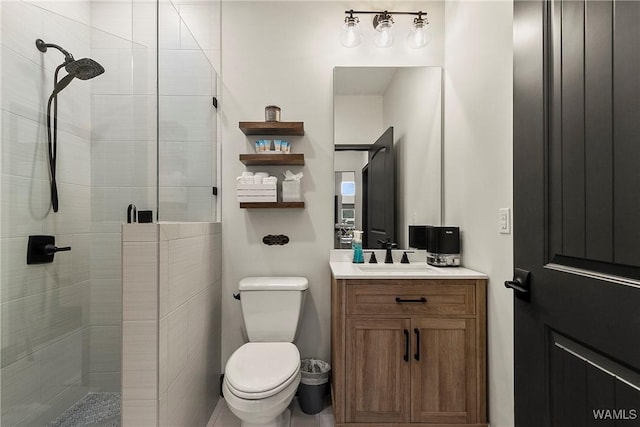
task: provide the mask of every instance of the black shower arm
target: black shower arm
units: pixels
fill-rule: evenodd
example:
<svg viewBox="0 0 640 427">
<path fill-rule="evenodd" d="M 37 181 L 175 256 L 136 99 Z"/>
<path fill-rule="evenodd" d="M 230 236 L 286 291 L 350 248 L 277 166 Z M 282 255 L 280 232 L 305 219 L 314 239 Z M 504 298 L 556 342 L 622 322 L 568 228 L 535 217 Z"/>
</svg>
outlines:
<svg viewBox="0 0 640 427">
<path fill-rule="evenodd" d="M 71 54 L 63 48 L 58 45 L 51 43 L 46 43 L 41 39 L 36 39 L 36 45 L 39 51 L 43 52 L 43 53 L 47 51 L 47 48 L 51 47 L 56 49 L 60 51 L 65 57 L 65 64 L 72 62 L 75 60 L 72 54 Z"/>
</svg>

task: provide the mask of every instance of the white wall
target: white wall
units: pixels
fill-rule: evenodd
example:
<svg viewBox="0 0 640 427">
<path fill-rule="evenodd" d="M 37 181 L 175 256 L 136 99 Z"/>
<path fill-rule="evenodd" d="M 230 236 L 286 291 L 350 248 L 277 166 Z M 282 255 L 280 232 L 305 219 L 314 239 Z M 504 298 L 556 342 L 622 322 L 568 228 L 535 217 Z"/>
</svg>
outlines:
<svg viewBox="0 0 640 427">
<path fill-rule="evenodd" d="M 222 74 L 224 83 L 221 115 L 222 137 L 222 221 L 226 230 L 223 236 L 223 325 L 222 364 L 244 342 L 240 305 L 230 298 L 241 278 L 253 275 L 301 275 L 309 278 L 310 287 L 297 344 L 303 356 L 317 356 L 326 360 L 330 359 L 330 273 L 328 265 L 329 252 L 333 244 L 333 67 L 338 66 L 378 66 L 443 65 L 444 7 L 443 2 L 402 2 L 403 9 L 427 10 L 433 30 L 433 42 L 423 50 L 409 50 L 401 40 L 389 50 L 378 50 L 368 41 L 354 49 L 343 48 L 338 41 L 338 33 L 344 19 L 344 10 L 352 8 L 373 8 L 381 6 L 379 2 L 256 2 L 225 2 L 222 6 Z M 238 154 L 252 152 L 251 141 L 238 128 L 238 121 L 263 121 L 265 106 L 272 104 L 282 107 L 282 121 L 304 121 L 306 135 L 301 138 L 291 138 L 293 152 L 305 153 L 306 166 L 294 169 L 304 171 L 303 190 L 306 206 L 301 210 L 239 210 L 234 189 L 235 179 L 245 168 L 238 160 Z M 265 234 L 287 234 L 291 240 L 287 246 L 269 247 L 260 242 Z M 283 168 L 272 167 L 270 171 L 279 175 Z"/>
<path fill-rule="evenodd" d="M 335 144 L 372 144 L 381 135 L 384 130 L 382 126 L 383 116 L 383 96 L 361 95 L 336 95 L 334 98 L 334 108 Z"/>
<path fill-rule="evenodd" d="M 452 1 L 446 3 L 445 82 L 445 224 L 460 226 L 462 231 L 462 260 L 464 265 L 488 274 L 490 278 L 488 289 L 488 337 L 489 421 L 493 427 L 513 427 L 513 327 L 512 294 L 501 284 L 512 277 L 513 261 L 513 236 L 498 234 L 498 208 L 512 207 L 512 29 L 513 20 L 512 1 Z"/>
<path fill-rule="evenodd" d="M 423 68 L 399 68 L 384 94 L 383 129 L 394 126 L 394 147 L 396 158 L 396 214 L 397 234 L 396 239 L 399 248 L 408 248 L 408 225 L 413 224 L 429 225 L 440 224 L 441 218 L 441 164 L 442 142 L 442 69 L 437 67 Z"/>
</svg>

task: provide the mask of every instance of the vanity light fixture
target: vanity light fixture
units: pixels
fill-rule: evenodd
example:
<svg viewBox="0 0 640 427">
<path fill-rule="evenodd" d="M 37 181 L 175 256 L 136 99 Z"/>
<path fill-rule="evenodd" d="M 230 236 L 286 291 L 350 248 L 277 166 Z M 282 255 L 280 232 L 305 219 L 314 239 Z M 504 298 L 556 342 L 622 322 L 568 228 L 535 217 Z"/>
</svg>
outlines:
<svg viewBox="0 0 640 427">
<path fill-rule="evenodd" d="M 361 43 L 362 37 L 361 31 L 359 25 L 359 18 L 353 16 L 352 10 L 346 18 L 345 16 L 345 22 L 342 29 L 340 33 L 339 39 L 342 45 L 349 48 L 355 47 Z"/>
<path fill-rule="evenodd" d="M 414 12 L 365 11 L 356 11 L 352 10 L 345 11 L 345 23 L 340 34 L 339 39 L 342 45 L 349 48 L 357 46 L 361 43 L 362 35 L 359 26 L 359 18 L 353 14 L 374 14 L 373 26 L 377 33 L 374 40 L 375 45 L 380 48 L 387 48 L 393 45 L 394 39 L 394 24 L 393 15 L 416 15 L 407 38 L 407 43 L 409 47 L 416 49 L 426 46 L 431 40 L 431 34 L 428 21 L 426 17 L 427 13 L 422 11 Z"/>
</svg>

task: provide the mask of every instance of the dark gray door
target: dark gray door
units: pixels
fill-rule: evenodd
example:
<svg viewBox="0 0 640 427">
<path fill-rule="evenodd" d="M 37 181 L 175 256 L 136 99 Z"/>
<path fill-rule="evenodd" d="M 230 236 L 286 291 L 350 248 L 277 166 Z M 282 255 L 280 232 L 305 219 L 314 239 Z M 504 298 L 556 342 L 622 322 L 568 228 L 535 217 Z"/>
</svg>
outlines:
<svg viewBox="0 0 640 427">
<path fill-rule="evenodd" d="M 514 1 L 514 267 L 530 272 L 530 291 L 514 291 L 515 331 L 515 412 L 517 426 L 640 426 L 640 2 L 634 1 Z"/>
<path fill-rule="evenodd" d="M 369 247 L 375 247 L 378 240 L 389 239 L 395 243 L 395 187 L 396 183 L 395 174 L 395 159 L 393 145 L 393 127 L 389 127 L 371 147 L 368 154 L 367 181 L 366 187 L 367 191 L 366 202 L 367 217 L 365 233 Z"/>
</svg>

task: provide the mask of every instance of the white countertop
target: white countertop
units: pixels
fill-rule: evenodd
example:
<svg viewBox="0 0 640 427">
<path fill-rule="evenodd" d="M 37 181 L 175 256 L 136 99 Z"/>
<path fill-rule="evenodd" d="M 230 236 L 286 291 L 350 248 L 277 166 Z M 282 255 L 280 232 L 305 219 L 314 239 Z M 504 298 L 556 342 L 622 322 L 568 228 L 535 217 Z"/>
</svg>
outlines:
<svg viewBox="0 0 640 427">
<path fill-rule="evenodd" d="M 332 250 L 330 257 L 330 268 L 335 278 L 340 279 L 488 279 L 488 275 L 462 267 L 437 267 L 426 264 L 426 251 L 415 251 L 409 254 L 410 264 L 400 264 L 399 260 L 404 250 L 393 250 L 394 265 L 384 263 L 384 250 L 375 250 L 378 264 L 355 264 L 351 263 L 352 250 Z M 368 260 L 368 255 L 364 258 Z"/>
</svg>

